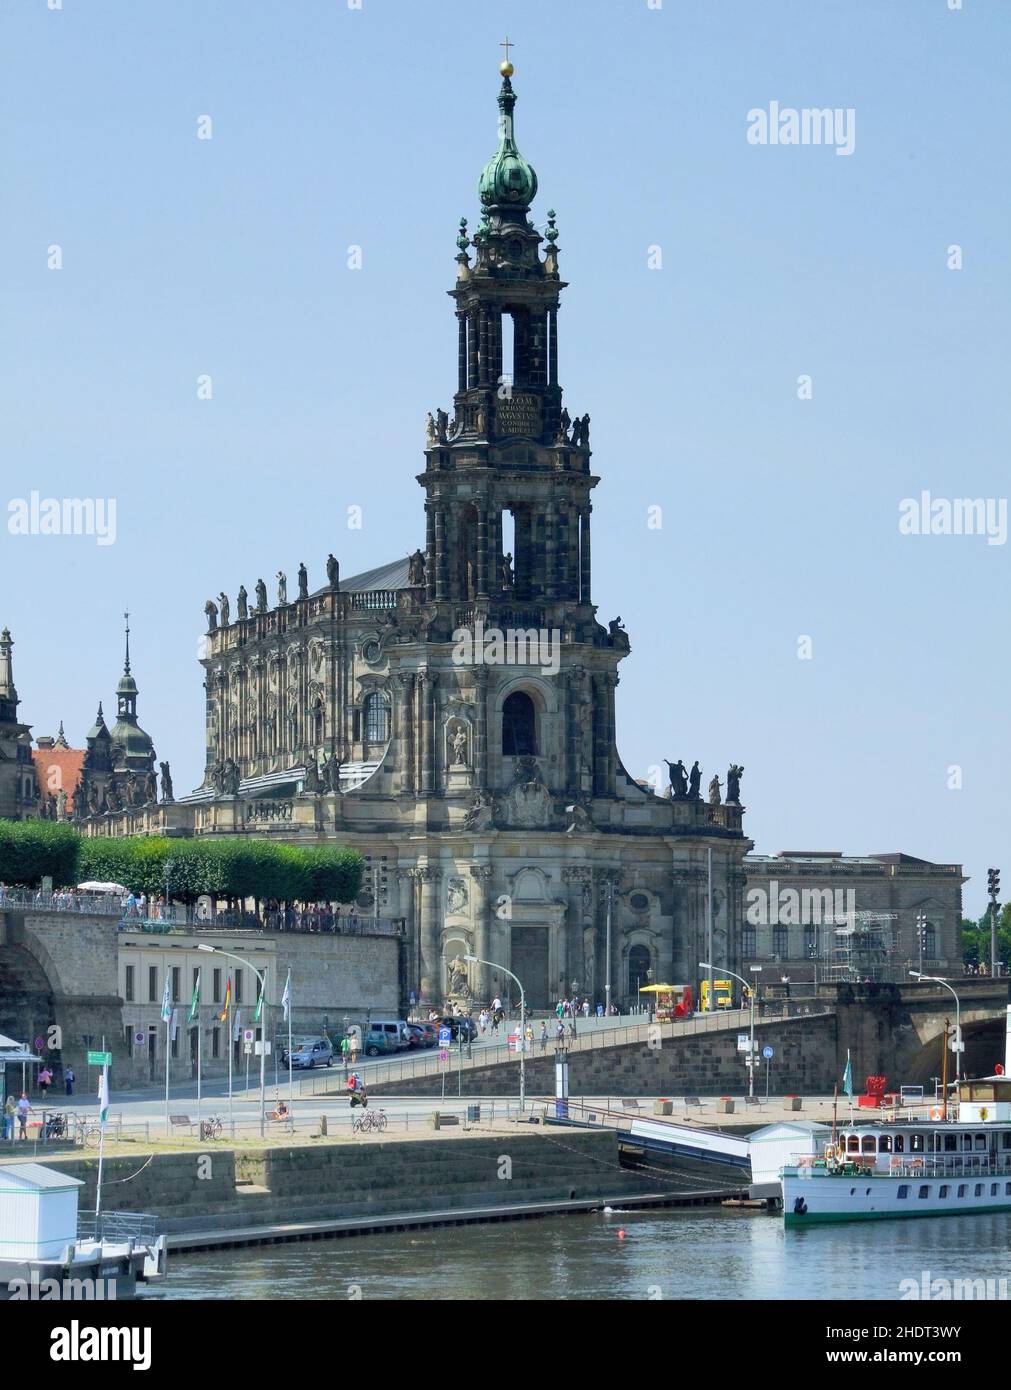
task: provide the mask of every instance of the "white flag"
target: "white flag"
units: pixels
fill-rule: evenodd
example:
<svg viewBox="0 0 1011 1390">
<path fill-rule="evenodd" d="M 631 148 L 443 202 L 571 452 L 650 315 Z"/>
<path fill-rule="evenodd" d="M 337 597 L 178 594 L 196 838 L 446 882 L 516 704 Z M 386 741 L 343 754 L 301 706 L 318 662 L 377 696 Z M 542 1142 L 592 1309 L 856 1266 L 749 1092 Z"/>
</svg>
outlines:
<svg viewBox="0 0 1011 1390">
<path fill-rule="evenodd" d="M 165 980 L 161 1008 L 161 1020 L 166 1023 L 170 1022 L 172 1015 L 172 1005 L 170 977 L 170 971 L 166 967 Z"/>
<path fill-rule="evenodd" d="M 242 1035 L 241 1024 L 241 1008 L 235 1010 L 233 1029 L 233 1042 L 238 1041 Z"/>
<path fill-rule="evenodd" d="M 289 968 L 284 989 L 281 1000 L 284 1021 L 288 1022 L 291 1000 L 291 972 Z"/>
<path fill-rule="evenodd" d="M 100 1114 L 100 1121 L 103 1125 L 108 1119 L 109 1104 L 108 1071 L 106 1066 L 103 1066 L 99 1081 L 98 1099 Z"/>
</svg>

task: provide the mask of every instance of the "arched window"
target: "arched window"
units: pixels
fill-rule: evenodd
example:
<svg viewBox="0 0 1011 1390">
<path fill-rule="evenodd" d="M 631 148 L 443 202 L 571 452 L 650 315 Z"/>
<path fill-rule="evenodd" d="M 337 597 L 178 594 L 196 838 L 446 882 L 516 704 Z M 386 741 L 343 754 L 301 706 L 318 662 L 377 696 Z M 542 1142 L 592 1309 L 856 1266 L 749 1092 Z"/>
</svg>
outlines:
<svg viewBox="0 0 1011 1390">
<path fill-rule="evenodd" d="M 390 709 L 385 695 L 380 692 L 373 692 L 366 696 L 363 705 L 364 713 L 365 741 L 371 743 L 385 743 L 390 738 Z"/>
<path fill-rule="evenodd" d="M 627 994 L 641 1003 L 638 993 L 640 987 L 648 983 L 647 975 L 651 966 L 651 960 L 649 948 L 643 945 L 635 945 L 630 948 L 628 958 L 628 983 Z M 644 1000 L 650 996 L 643 996 Z"/>
<path fill-rule="evenodd" d="M 923 945 L 924 957 L 929 960 L 937 959 L 936 928 L 934 924 L 929 922 L 925 924 L 923 931 L 924 941 Z"/>
<path fill-rule="evenodd" d="M 323 742 L 325 735 L 325 724 L 324 709 L 322 699 L 318 698 L 313 707 L 313 728 L 314 742 L 318 745 Z"/>
<path fill-rule="evenodd" d="M 502 752 L 504 756 L 537 755 L 536 720 L 536 711 L 531 697 L 523 691 L 515 691 L 508 696 L 503 705 L 502 721 Z"/>
</svg>

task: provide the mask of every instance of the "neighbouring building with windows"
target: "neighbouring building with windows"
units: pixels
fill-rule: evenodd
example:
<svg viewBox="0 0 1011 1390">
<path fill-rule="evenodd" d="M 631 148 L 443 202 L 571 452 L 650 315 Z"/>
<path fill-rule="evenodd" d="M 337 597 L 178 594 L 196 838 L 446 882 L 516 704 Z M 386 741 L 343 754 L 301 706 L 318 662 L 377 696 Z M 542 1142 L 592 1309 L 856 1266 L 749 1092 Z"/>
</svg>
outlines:
<svg viewBox="0 0 1011 1390">
<path fill-rule="evenodd" d="M 937 864 L 902 853 L 847 856 L 839 852 L 793 851 L 771 856 L 751 854 L 744 861 L 747 883 L 741 952 L 748 968 L 761 966 L 761 984 L 778 987 L 786 976 L 792 983 L 858 980 L 908 982 L 912 970 L 943 976 L 961 973 L 962 867 L 955 864 Z"/>
<path fill-rule="evenodd" d="M 724 797 L 716 786 L 707 800 L 679 762 L 664 797 L 636 782 L 622 765 L 616 739 L 616 686 L 631 645 L 619 618 L 601 624 L 593 598 L 590 418 L 565 408 L 560 383 L 562 281 L 556 215 L 548 210 L 540 232 L 529 215 L 539 181 L 514 141 L 512 67 L 506 63 L 498 96 L 499 147 L 479 178 L 480 223 L 459 231 L 452 298 L 456 341 L 445 356 L 456 386 L 452 410 L 428 414 L 419 483 L 424 493 L 424 539 L 412 554 L 348 578 L 331 555 L 322 587 L 311 586 L 305 564 L 292 584 L 278 571 L 269 601 L 265 579 L 209 600 L 204 654 L 206 772 L 198 790 L 174 801 L 106 807 L 84 819 L 85 833 L 254 834 L 312 843 L 326 838 L 359 847 L 368 861 L 362 906 L 406 920 L 409 937 L 405 990 L 426 1003 L 471 1002 L 517 993 L 508 972 L 518 977 L 534 1008 L 573 993 L 628 1005 L 647 980 L 697 984 L 707 945 L 707 886 L 711 873 L 713 959 L 739 971 L 747 850 L 737 769 Z"/>
</svg>

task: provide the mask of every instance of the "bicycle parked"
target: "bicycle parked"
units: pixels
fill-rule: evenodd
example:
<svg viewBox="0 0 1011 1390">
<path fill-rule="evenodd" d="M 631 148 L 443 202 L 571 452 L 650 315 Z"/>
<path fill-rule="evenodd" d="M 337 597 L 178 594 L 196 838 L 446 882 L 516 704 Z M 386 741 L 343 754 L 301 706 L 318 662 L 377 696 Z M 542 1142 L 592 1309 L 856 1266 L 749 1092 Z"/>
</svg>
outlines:
<svg viewBox="0 0 1011 1390">
<path fill-rule="evenodd" d="M 388 1121 L 385 1111 L 380 1109 L 363 1113 L 352 1117 L 352 1126 L 353 1132 L 358 1133 L 374 1131 L 381 1132 L 386 1130 Z"/>
<path fill-rule="evenodd" d="M 215 1140 L 221 1138 L 223 1130 L 223 1126 L 220 1117 L 213 1116 L 200 1121 L 200 1140 Z"/>
</svg>

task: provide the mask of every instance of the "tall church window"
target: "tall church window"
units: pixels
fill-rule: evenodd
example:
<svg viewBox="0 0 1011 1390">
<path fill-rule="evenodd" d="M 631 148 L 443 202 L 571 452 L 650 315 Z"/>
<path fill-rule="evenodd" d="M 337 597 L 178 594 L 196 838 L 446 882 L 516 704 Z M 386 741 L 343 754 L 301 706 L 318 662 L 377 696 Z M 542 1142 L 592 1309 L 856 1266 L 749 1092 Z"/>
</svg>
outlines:
<svg viewBox="0 0 1011 1390">
<path fill-rule="evenodd" d="M 322 700 L 318 698 L 313 707 L 313 742 L 318 745 L 323 742 L 325 735 L 325 724 L 324 709 Z"/>
<path fill-rule="evenodd" d="M 365 733 L 365 741 L 371 743 L 386 743 L 390 736 L 390 708 L 385 696 L 380 692 L 373 692 L 366 696 L 363 704 Z"/>
<path fill-rule="evenodd" d="M 507 756 L 537 755 L 536 720 L 536 711 L 531 697 L 523 691 L 515 691 L 507 697 L 503 705 L 502 720 L 502 755 Z"/>
<path fill-rule="evenodd" d="M 936 932 L 936 928 L 934 924 L 927 922 L 924 927 L 923 932 L 924 939 L 923 946 L 924 959 L 931 960 L 937 958 Z"/>
</svg>

